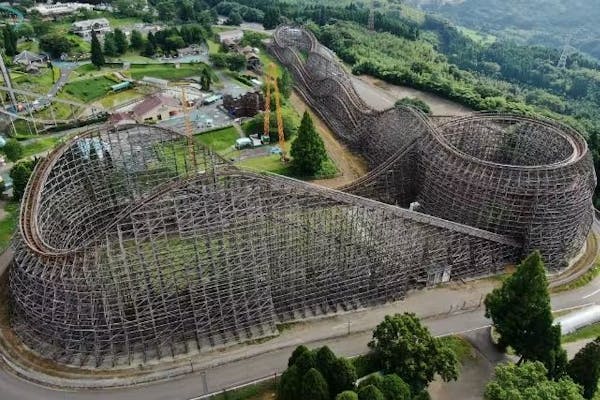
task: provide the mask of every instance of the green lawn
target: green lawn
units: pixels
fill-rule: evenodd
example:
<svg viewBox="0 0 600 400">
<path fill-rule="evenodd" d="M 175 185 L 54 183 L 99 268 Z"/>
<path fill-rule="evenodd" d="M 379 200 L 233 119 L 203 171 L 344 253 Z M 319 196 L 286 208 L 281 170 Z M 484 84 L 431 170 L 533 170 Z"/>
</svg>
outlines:
<svg viewBox="0 0 600 400">
<path fill-rule="evenodd" d="M 231 391 L 224 391 L 221 393 L 211 397 L 212 400 L 257 400 L 270 399 L 275 397 L 276 389 L 276 381 L 272 379 Z"/>
<path fill-rule="evenodd" d="M 36 53 L 40 52 L 39 46 L 39 42 L 37 41 L 31 40 L 33 41 L 23 41 L 19 43 L 18 42 L 17 48 L 19 52 L 26 50 Z"/>
<path fill-rule="evenodd" d="M 110 108 L 114 107 L 133 99 L 142 97 L 143 95 L 134 89 L 130 89 L 121 92 L 109 94 L 101 99 L 100 102 L 103 107 Z"/>
<path fill-rule="evenodd" d="M 467 361 L 474 358 L 473 348 L 469 342 L 465 339 L 459 336 L 447 336 L 440 338 L 443 343 L 451 348 L 455 353 L 460 363 L 463 364 Z"/>
<path fill-rule="evenodd" d="M 4 207 L 4 209 L 7 214 L 5 218 L 0 221 L 0 252 L 3 252 L 9 245 L 12 237 L 15 231 L 16 230 L 19 212 L 19 203 L 15 202 L 8 202 Z"/>
<path fill-rule="evenodd" d="M 236 165 L 244 169 L 248 169 L 254 171 L 263 171 L 277 174 L 281 175 L 292 176 L 291 170 L 289 164 L 284 164 L 281 160 L 279 155 L 267 155 L 269 156 L 256 157 L 245 159 L 237 163 Z"/>
<path fill-rule="evenodd" d="M 71 95 L 80 100 L 86 103 L 106 95 L 111 86 L 115 84 L 115 82 L 103 76 L 78 80 L 67 83 L 63 89 L 64 93 Z"/>
<path fill-rule="evenodd" d="M 154 59 L 147 57 L 141 55 L 135 52 L 131 51 L 128 52 L 122 55 L 112 58 L 110 58 L 111 61 L 116 62 L 120 62 L 141 63 L 153 63 L 157 62 Z"/>
<path fill-rule="evenodd" d="M 30 90 L 36 93 L 43 94 L 47 93 L 53 85 L 54 74 L 52 69 L 46 68 L 42 68 L 39 74 L 15 74 L 11 73 L 14 86 L 19 89 L 25 89 Z"/>
<path fill-rule="evenodd" d="M 208 47 L 209 51 L 209 53 L 218 53 L 220 49 L 220 44 L 211 40 L 207 40 Z"/>
<path fill-rule="evenodd" d="M 139 80 L 146 76 L 163 79 L 172 80 L 176 80 L 186 78 L 192 76 L 198 76 L 206 65 L 201 63 L 195 64 L 180 64 L 180 68 L 175 68 L 175 64 L 150 64 L 146 65 L 138 64 L 132 64 L 130 68 L 126 73 L 130 75 L 134 79 Z"/>
<path fill-rule="evenodd" d="M 55 145 L 61 141 L 61 137 L 45 137 L 35 141 L 24 146 L 24 151 L 23 158 L 28 157 L 40 153 L 47 151 L 55 147 Z"/>
<path fill-rule="evenodd" d="M 594 339 L 600 336 L 600 323 L 596 323 L 585 327 L 577 331 L 563 336 L 562 339 L 562 343 L 566 343 L 573 342 L 585 339 Z"/>
<path fill-rule="evenodd" d="M 218 153 L 226 152 L 231 149 L 234 145 L 236 140 L 240 137 L 236 129 L 232 126 L 229 127 L 196 135 L 197 140 L 201 143 L 207 146 L 212 149 Z"/>
</svg>

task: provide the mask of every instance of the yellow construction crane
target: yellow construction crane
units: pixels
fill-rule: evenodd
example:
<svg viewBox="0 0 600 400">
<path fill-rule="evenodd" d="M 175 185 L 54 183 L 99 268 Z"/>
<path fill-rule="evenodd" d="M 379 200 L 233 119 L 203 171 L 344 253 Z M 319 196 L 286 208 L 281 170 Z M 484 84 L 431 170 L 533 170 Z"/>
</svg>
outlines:
<svg viewBox="0 0 600 400">
<path fill-rule="evenodd" d="M 281 151 L 281 158 L 283 161 L 287 161 L 285 143 L 282 112 L 280 101 L 280 95 L 277 82 L 277 71 L 275 63 L 270 63 L 267 68 L 265 79 L 266 87 L 266 96 L 265 105 L 264 124 L 263 131 L 265 136 L 270 136 L 270 122 L 271 100 L 271 88 L 272 86 L 275 98 L 276 114 L 279 146 Z"/>
<path fill-rule="evenodd" d="M 184 87 L 182 85 L 181 90 L 182 105 L 184 116 L 184 120 L 185 132 L 187 140 L 187 144 L 189 156 L 189 159 L 193 167 L 187 172 L 195 172 L 195 168 L 197 167 L 195 150 L 193 138 L 193 130 L 189 114 L 189 106 L 187 98 Z"/>
</svg>

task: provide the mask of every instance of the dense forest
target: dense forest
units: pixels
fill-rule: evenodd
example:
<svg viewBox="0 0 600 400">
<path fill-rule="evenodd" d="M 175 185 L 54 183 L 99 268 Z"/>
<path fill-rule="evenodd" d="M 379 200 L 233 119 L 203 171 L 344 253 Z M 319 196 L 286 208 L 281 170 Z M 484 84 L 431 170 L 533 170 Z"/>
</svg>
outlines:
<svg viewBox="0 0 600 400">
<path fill-rule="evenodd" d="M 552 47 L 562 47 L 568 36 L 572 35 L 572 45 L 581 50 L 600 59 L 600 26 L 597 22 L 600 18 L 600 9 L 596 0 L 527 0 L 473 0 L 455 1 L 433 0 L 408 0 L 410 4 L 419 5 L 425 10 L 441 14 L 456 23 L 471 28 L 491 33 L 502 39 L 514 40 L 523 44 L 539 44 Z"/>
</svg>

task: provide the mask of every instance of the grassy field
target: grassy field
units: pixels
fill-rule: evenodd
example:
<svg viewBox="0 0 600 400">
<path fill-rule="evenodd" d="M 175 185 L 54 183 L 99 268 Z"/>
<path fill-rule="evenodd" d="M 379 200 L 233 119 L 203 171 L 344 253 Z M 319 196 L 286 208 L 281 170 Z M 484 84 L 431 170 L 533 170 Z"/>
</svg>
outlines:
<svg viewBox="0 0 600 400">
<path fill-rule="evenodd" d="M 109 58 L 114 62 L 122 62 L 124 61 L 132 63 L 150 63 L 157 62 L 151 58 L 143 56 L 132 51 L 128 52 L 115 58 Z"/>
<path fill-rule="evenodd" d="M 23 158 L 28 157 L 40 153 L 47 151 L 55 147 L 56 144 L 60 142 L 61 138 L 57 137 L 45 137 L 35 141 L 24 146 L 24 151 Z"/>
<path fill-rule="evenodd" d="M 562 338 L 562 342 L 565 343 L 573 342 L 585 339 L 595 339 L 596 337 L 600 337 L 600 323 L 596 323 L 585 327 L 577 331 L 563 336 Z"/>
<path fill-rule="evenodd" d="M 220 49 L 220 44 L 211 40 L 207 40 L 208 50 L 209 48 L 209 53 L 218 53 Z"/>
<path fill-rule="evenodd" d="M 39 74 L 12 74 L 13 83 L 16 88 L 30 90 L 37 93 L 44 94 L 48 92 L 53 85 L 54 81 L 53 82 L 54 75 L 53 70 L 48 68 L 42 68 Z"/>
<path fill-rule="evenodd" d="M 133 99 L 142 97 L 143 95 L 134 89 L 130 89 L 121 92 L 109 94 L 101 99 L 100 102 L 103 107 L 109 108 L 114 107 Z"/>
<path fill-rule="evenodd" d="M 229 127 L 196 135 L 197 140 L 201 143 L 207 146 L 212 149 L 218 153 L 222 153 L 226 152 L 231 149 L 234 144 L 235 144 L 235 140 L 239 138 L 239 135 L 236 129 L 232 126 Z"/>
<path fill-rule="evenodd" d="M 106 78 L 103 76 L 86 79 L 82 79 L 70 82 L 66 84 L 63 90 L 65 93 L 73 96 L 83 102 L 88 102 L 106 95 L 111 86 L 115 84 L 115 82 Z"/>
<path fill-rule="evenodd" d="M 4 207 L 4 211 L 7 213 L 4 219 L 0 220 L 0 251 L 4 251 L 8 246 L 17 226 L 18 217 L 19 213 L 19 203 L 15 202 L 7 202 Z"/>
<path fill-rule="evenodd" d="M 291 176 L 292 174 L 291 169 L 289 164 L 284 164 L 280 159 L 280 155 L 267 155 L 269 156 L 256 157 L 245 159 L 235 164 L 244 169 L 248 169 L 254 171 L 263 171 L 277 174 L 282 175 Z"/>
<path fill-rule="evenodd" d="M 231 391 L 225 391 L 222 393 L 211 397 L 211 400 L 266 400 L 275 398 L 276 389 L 277 385 L 275 380 L 271 379 L 271 380 L 266 381 L 235 390 Z"/>
<path fill-rule="evenodd" d="M 18 52 L 21 52 L 25 50 L 30 51 L 35 53 L 39 53 L 40 52 L 39 45 L 39 41 L 35 41 L 31 40 L 33 41 L 24 41 L 20 42 L 17 46 Z"/>
<path fill-rule="evenodd" d="M 197 63 L 199 64 L 180 64 L 180 68 L 175 68 L 175 65 L 171 64 L 150 64 L 146 65 L 136 64 L 131 65 L 130 69 L 126 73 L 130 75 L 134 79 L 138 80 L 146 76 L 170 80 L 176 80 L 199 75 L 206 64 Z"/>
</svg>

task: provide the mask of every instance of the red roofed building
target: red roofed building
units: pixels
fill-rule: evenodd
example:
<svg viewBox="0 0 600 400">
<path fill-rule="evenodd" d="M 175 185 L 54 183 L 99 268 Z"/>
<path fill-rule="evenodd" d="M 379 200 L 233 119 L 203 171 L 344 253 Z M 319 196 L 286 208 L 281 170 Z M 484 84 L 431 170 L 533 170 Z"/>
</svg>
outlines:
<svg viewBox="0 0 600 400">
<path fill-rule="evenodd" d="M 180 101 L 172 97 L 161 94 L 155 94 L 145 98 L 142 102 L 139 103 L 133 108 L 132 113 L 133 118 L 140 123 L 154 121 L 154 122 L 168 119 L 178 114 L 182 111 Z"/>
</svg>

